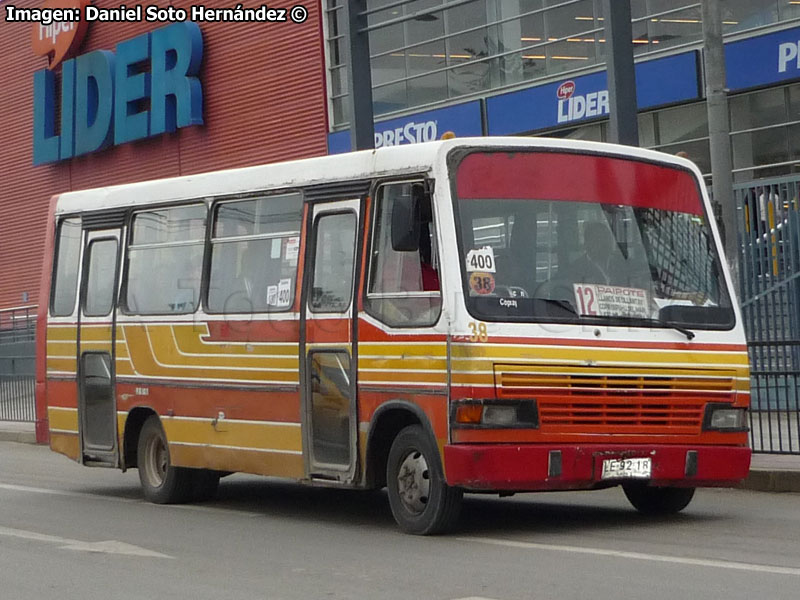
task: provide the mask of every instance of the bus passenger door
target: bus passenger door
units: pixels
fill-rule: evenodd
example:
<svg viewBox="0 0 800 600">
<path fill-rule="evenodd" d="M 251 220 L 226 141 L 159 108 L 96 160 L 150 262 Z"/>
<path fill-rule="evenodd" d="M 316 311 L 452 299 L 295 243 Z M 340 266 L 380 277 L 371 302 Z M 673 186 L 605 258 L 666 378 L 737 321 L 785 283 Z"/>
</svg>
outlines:
<svg viewBox="0 0 800 600">
<path fill-rule="evenodd" d="M 354 293 L 358 279 L 356 243 L 360 240 L 360 200 L 348 200 L 313 205 L 305 275 L 301 350 L 304 443 L 307 477 L 346 483 L 354 481 L 357 471 L 357 436 L 355 340 Z"/>
<path fill-rule="evenodd" d="M 81 285 L 78 342 L 78 414 L 82 464 L 112 467 L 118 466 L 117 417 L 114 378 L 115 345 L 116 339 L 115 322 L 121 230 L 116 229 L 91 230 L 86 233 Z"/>
</svg>

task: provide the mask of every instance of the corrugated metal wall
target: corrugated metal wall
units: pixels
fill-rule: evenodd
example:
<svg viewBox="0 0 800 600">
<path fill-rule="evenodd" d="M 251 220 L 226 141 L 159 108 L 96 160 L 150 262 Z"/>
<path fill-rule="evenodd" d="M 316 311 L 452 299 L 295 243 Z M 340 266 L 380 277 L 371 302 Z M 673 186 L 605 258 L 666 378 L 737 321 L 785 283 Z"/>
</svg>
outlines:
<svg viewBox="0 0 800 600">
<path fill-rule="evenodd" d="M 309 17 L 304 23 L 199 23 L 204 39 L 204 60 L 200 76 L 204 95 L 204 126 L 186 128 L 169 135 L 110 148 L 105 151 L 59 163 L 34 167 L 32 162 L 33 72 L 46 66 L 45 59 L 33 55 L 30 40 L 33 25 L 6 23 L 0 29 L 0 55 L 5 59 L 0 74 L 0 140 L 2 147 L 0 174 L 0 309 L 37 301 L 46 214 L 49 197 L 59 192 L 326 154 L 327 116 L 319 0 L 306 0 Z M 80 53 L 102 48 L 113 50 L 117 43 L 166 24 L 150 23 L 93 23 Z M 17 0 L 14 5 L 21 8 L 42 7 L 43 0 Z M 192 1 L 147 2 L 188 8 Z M 237 2 L 208 2 L 207 7 L 233 8 Z M 98 7 L 117 7 L 120 3 L 115 0 L 95 0 Z M 283 0 L 268 5 L 275 8 L 290 7 L 299 2 Z M 244 7 L 259 7 L 264 1 L 241 1 Z M 30 296 L 27 302 L 22 299 L 25 292 Z"/>
</svg>

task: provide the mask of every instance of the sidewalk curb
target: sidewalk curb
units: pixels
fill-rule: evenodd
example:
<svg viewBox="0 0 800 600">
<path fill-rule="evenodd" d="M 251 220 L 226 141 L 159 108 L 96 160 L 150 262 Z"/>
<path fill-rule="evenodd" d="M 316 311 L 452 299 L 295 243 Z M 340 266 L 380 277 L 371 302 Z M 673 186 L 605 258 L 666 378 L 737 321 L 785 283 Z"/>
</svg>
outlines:
<svg viewBox="0 0 800 600">
<path fill-rule="evenodd" d="M 759 469 L 751 469 L 749 476 L 739 487 L 747 490 L 765 492 L 787 492 L 800 493 L 800 470 L 781 470 Z"/>
<path fill-rule="evenodd" d="M 16 442 L 21 443 L 36 444 L 36 439 L 35 432 L 31 431 L 10 431 L 0 430 L 0 442 Z"/>
</svg>

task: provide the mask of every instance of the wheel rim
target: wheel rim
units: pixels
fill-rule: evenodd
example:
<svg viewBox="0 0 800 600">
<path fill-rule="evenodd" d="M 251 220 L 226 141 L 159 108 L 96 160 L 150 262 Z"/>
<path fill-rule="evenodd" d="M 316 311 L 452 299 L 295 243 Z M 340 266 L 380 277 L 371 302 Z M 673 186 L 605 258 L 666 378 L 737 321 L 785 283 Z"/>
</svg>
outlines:
<svg viewBox="0 0 800 600">
<path fill-rule="evenodd" d="M 169 457 L 166 445 L 162 437 L 157 435 L 152 435 L 146 444 L 144 461 L 146 478 L 149 485 L 155 488 L 160 487 L 165 480 L 169 463 Z"/>
<path fill-rule="evenodd" d="M 398 495 L 405 509 L 416 515 L 422 514 L 427 506 L 430 490 L 430 481 L 428 464 L 423 453 L 417 450 L 412 450 L 406 456 L 400 466 L 397 477 L 398 489 Z"/>
</svg>

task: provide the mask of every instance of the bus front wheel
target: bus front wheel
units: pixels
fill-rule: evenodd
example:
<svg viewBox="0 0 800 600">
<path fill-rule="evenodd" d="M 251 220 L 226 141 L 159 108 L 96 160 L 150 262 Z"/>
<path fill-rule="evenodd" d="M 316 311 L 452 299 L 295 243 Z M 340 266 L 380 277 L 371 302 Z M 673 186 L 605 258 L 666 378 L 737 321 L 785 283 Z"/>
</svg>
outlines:
<svg viewBox="0 0 800 600">
<path fill-rule="evenodd" d="M 187 502 L 191 498 L 193 490 L 192 469 L 176 467 L 171 464 L 168 445 L 164 431 L 160 421 L 156 415 L 152 415 L 145 422 L 140 433 L 137 452 L 139 476 L 144 495 L 148 501 L 158 504 L 166 504 Z"/>
<path fill-rule="evenodd" d="M 394 517 L 399 526 L 406 532 L 419 535 L 442 533 L 452 528 L 455 524 L 459 516 L 463 494 L 462 490 L 448 486 L 445 481 L 438 448 L 421 425 L 412 425 L 402 429 L 394 440 L 389 452 L 387 464 L 387 484 L 390 506 Z"/>
<path fill-rule="evenodd" d="M 622 486 L 627 498 L 636 510 L 642 514 L 655 516 L 676 514 L 688 506 L 694 496 L 695 488 L 685 488 L 649 486 L 639 483 L 627 483 Z"/>
</svg>

